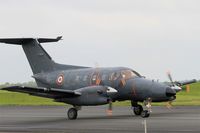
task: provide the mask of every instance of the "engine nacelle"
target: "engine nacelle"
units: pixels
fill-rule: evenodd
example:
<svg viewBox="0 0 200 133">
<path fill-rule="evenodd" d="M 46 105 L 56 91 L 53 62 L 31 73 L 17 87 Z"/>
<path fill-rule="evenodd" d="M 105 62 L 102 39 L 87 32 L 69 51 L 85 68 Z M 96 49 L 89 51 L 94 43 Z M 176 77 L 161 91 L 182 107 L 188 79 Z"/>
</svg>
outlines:
<svg viewBox="0 0 200 133">
<path fill-rule="evenodd" d="M 117 92 L 118 91 L 113 88 L 105 86 L 91 86 L 87 87 L 81 88 L 75 91 L 78 92 L 82 95 L 80 96 L 79 96 L 72 98 L 68 98 L 62 99 L 62 101 L 67 103 L 69 104 L 81 106 L 85 106 L 98 105 L 103 105 L 108 103 L 110 99 L 116 95 Z"/>
</svg>

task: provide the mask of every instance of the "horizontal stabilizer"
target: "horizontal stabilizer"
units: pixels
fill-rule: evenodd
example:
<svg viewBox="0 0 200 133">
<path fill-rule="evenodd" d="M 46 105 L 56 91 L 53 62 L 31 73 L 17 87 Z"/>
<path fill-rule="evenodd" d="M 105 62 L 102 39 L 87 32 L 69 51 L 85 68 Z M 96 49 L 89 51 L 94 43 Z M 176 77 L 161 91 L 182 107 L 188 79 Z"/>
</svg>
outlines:
<svg viewBox="0 0 200 133">
<path fill-rule="evenodd" d="M 4 38 L 0 39 L 0 43 L 15 44 L 22 45 L 30 42 L 34 40 L 36 40 L 40 43 L 55 42 L 59 41 L 60 39 L 61 41 L 62 36 L 60 36 L 56 38 Z"/>
<path fill-rule="evenodd" d="M 9 87 L 1 88 L 0 90 L 5 90 L 14 92 L 27 93 L 31 95 L 39 96 L 44 97 L 57 99 L 58 98 L 65 98 L 69 97 L 80 96 L 81 94 L 81 93 L 76 91 L 70 90 L 59 89 L 53 88 L 36 87 L 32 87 L 18 86 L 11 86 Z"/>
</svg>

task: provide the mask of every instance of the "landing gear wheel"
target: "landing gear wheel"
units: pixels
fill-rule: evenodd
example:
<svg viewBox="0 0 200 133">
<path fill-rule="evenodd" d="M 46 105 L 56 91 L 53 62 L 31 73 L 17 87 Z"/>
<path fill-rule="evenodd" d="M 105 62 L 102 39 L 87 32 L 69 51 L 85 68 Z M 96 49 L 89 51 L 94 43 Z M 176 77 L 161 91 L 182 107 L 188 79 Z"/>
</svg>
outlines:
<svg viewBox="0 0 200 133">
<path fill-rule="evenodd" d="M 141 117 L 146 118 L 150 116 L 150 114 L 148 110 L 145 110 L 141 112 Z"/>
<path fill-rule="evenodd" d="M 75 108 L 70 108 L 68 111 L 68 118 L 71 120 L 73 120 L 77 118 L 78 112 L 77 114 L 77 109 Z"/>
<path fill-rule="evenodd" d="M 143 111 L 143 107 L 140 105 L 136 105 L 138 106 L 133 107 L 133 111 L 135 115 L 141 115 L 142 111 Z"/>
</svg>

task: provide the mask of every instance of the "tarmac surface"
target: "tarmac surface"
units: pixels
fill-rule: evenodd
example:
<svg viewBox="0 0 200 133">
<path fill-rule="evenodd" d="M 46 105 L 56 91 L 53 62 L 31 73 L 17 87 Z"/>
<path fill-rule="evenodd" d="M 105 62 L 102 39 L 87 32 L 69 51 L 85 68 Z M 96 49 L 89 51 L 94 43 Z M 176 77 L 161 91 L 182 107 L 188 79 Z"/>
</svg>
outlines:
<svg viewBox="0 0 200 133">
<path fill-rule="evenodd" d="M 200 133 L 200 107 L 194 106 L 196 107 L 182 106 L 175 107 L 171 110 L 164 107 L 153 107 L 153 111 L 150 117 L 146 119 L 139 117 L 141 116 L 134 116 L 132 112 L 130 107 L 114 107 L 113 114 L 112 116 L 108 116 L 105 112 L 107 106 L 89 107 L 84 107 L 79 113 L 78 120 L 68 120 L 66 112 L 68 108 L 63 106 L 0 106 L 0 132 L 44 132 L 79 133 L 144 133 L 144 121 L 146 120 L 147 124 L 147 133 Z"/>
</svg>

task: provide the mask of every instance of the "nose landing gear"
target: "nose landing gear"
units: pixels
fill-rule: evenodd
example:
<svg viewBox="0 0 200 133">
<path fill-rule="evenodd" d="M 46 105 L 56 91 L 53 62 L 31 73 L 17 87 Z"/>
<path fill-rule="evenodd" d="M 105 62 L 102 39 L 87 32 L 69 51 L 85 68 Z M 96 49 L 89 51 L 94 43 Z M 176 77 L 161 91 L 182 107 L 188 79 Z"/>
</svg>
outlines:
<svg viewBox="0 0 200 133">
<path fill-rule="evenodd" d="M 151 98 L 148 98 L 148 99 L 144 101 L 144 105 L 146 106 L 147 110 L 142 111 L 141 116 L 141 117 L 145 118 L 149 117 L 151 112 L 152 112 L 151 106 L 151 102 L 152 102 Z"/>
<path fill-rule="evenodd" d="M 144 118 L 148 118 L 150 116 L 150 112 L 147 110 L 143 110 L 141 114 L 141 117 Z"/>
<path fill-rule="evenodd" d="M 145 110 L 143 110 L 143 107 L 136 102 L 132 101 L 131 102 L 132 107 L 134 114 L 138 116 L 141 115 L 141 117 L 145 118 L 149 117 L 151 112 L 152 112 L 151 105 L 151 98 L 148 98 L 148 99 L 144 101 L 144 105 L 145 105 L 147 109 Z"/>
</svg>

